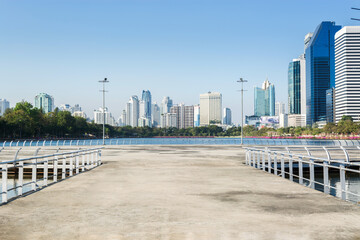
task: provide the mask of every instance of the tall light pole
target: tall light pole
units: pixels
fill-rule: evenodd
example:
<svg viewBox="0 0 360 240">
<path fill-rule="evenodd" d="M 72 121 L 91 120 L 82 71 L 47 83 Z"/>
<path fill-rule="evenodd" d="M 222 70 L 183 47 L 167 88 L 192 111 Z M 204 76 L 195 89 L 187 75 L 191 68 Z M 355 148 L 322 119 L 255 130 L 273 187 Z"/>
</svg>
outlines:
<svg viewBox="0 0 360 240">
<path fill-rule="evenodd" d="M 243 145 L 243 93 L 245 90 L 243 88 L 243 83 L 248 81 L 246 80 L 245 80 L 242 78 L 240 78 L 237 82 L 241 83 L 241 91 L 240 89 L 241 93 L 241 145 Z"/>
<path fill-rule="evenodd" d="M 105 90 L 105 83 L 106 83 L 110 82 L 106 79 L 108 78 L 104 78 L 104 80 L 101 80 L 98 82 L 103 83 L 103 90 L 100 90 L 100 92 L 103 92 L 103 110 L 102 108 L 103 112 L 103 145 L 105 145 L 105 92 L 108 92 L 106 91 Z"/>
</svg>

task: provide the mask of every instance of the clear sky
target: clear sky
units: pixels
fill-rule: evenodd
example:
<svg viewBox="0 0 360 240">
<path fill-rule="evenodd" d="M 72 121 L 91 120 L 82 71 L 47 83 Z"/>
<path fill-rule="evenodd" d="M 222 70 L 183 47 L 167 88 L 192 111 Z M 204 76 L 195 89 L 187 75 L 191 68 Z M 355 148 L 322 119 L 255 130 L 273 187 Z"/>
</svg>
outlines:
<svg viewBox="0 0 360 240">
<path fill-rule="evenodd" d="M 52 95 L 55 99 L 55 105 L 66 103 L 73 105 L 79 103 L 89 116 L 93 117 L 92 111 L 102 105 L 99 80 L 108 77 L 107 106 L 117 119 L 131 95 L 140 95 L 143 89 L 151 91 L 153 99 L 159 103 L 164 96 L 170 96 L 176 103 L 195 104 L 199 103 L 199 94 L 211 91 L 221 92 L 223 96 L 223 107 L 230 107 L 233 112 L 233 120 L 238 123 L 240 119 L 240 94 L 237 79 L 243 77 L 249 81 L 245 86 L 245 114 L 249 115 L 253 114 L 253 86 L 260 86 L 267 76 L 269 81 L 275 84 L 276 101 L 287 102 L 287 70 L 289 62 L 303 53 L 303 39 L 308 32 L 312 32 L 321 21 L 334 21 L 342 26 L 360 24 L 350 18 L 360 18 L 360 12 L 349 8 L 360 7 L 360 0 L 304 0 L 300 1 L 278 0 L 233 0 L 102 0 L 0 0 L 0 98 L 7 98 L 12 106 L 23 99 L 32 103 L 36 94 L 42 92 Z"/>
</svg>

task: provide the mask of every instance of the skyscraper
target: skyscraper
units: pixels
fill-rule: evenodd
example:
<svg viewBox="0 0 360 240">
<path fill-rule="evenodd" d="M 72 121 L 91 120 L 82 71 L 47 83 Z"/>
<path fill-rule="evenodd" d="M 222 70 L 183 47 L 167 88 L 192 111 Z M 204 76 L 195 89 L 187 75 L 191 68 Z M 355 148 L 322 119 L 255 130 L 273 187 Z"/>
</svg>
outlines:
<svg viewBox="0 0 360 240">
<path fill-rule="evenodd" d="M 275 89 L 274 84 L 272 84 L 267 80 L 262 84 L 262 88 L 256 87 L 254 87 L 254 115 L 257 116 L 274 116 L 275 114 Z"/>
<path fill-rule="evenodd" d="M 285 114 L 286 110 L 285 112 L 285 104 L 282 102 L 276 102 L 275 105 L 275 116 L 280 116 L 281 114 Z"/>
<path fill-rule="evenodd" d="M 288 72 L 288 113 L 291 114 L 300 114 L 301 112 L 301 88 L 300 67 L 300 59 L 294 59 L 293 61 L 289 63 Z"/>
<path fill-rule="evenodd" d="M 326 90 L 327 90 L 335 86 L 335 58 L 334 41 L 335 33 L 342 27 L 334 24 L 336 22 L 322 22 L 316 29 L 309 42 L 305 42 L 306 74 L 306 124 L 311 125 L 318 121 L 326 121 Z"/>
<path fill-rule="evenodd" d="M 223 111 L 223 122 L 221 122 L 225 125 L 230 125 L 232 124 L 231 109 L 229 108 L 224 108 Z"/>
<path fill-rule="evenodd" d="M 137 96 L 135 95 L 133 96 L 132 96 L 127 104 L 126 115 L 127 119 L 126 124 L 127 125 L 134 127 L 136 127 L 138 126 L 139 112 L 139 101 Z"/>
<path fill-rule="evenodd" d="M 151 116 L 152 122 L 152 126 L 155 127 L 159 127 L 160 125 L 160 108 L 157 104 L 156 101 L 153 105 L 152 103 L 152 109 L 151 113 L 152 117 Z"/>
<path fill-rule="evenodd" d="M 5 113 L 6 109 L 8 109 L 10 106 L 9 102 L 5 99 L 0 99 L 0 116 L 1 116 Z"/>
<path fill-rule="evenodd" d="M 45 113 L 48 113 L 53 111 L 54 109 L 54 98 L 51 96 L 45 93 L 41 93 L 35 96 L 35 107 L 42 110 L 44 114 Z"/>
<path fill-rule="evenodd" d="M 359 53 L 360 45 L 360 26 L 345 26 L 335 34 L 335 102 L 336 122 L 339 122 L 344 115 L 352 117 L 354 121 L 360 122 L 360 57 Z"/>
<path fill-rule="evenodd" d="M 193 122 L 194 116 L 194 106 L 186 106 L 183 104 L 182 104 L 175 106 L 171 107 L 170 112 L 176 114 L 177 123 L 176 126 L 178 128 L 185 128 L 194 127 L 194 120 Z"/>
<path fill-rule="evenodd" d="M 161 114 L 165 113 L 169 113 L 170 111 L 170 109 L 173 105 L 173 103 L 172 99 L 171 99 L 167 96 L 168 97 L 164 97 L 161 104 L 161 110 L 160 108 Z"/>
<path fill-rule="evenodd" d="M 149 118 L 147 119 L 151 120 L 151 109 L 152 109 L 151 105 L 152 103 L 151 98 L 151 94 L 149 90 L 146 91 L 144 90 L 143 89 L 141 101 L 144 103 L 144 115 L 140 117 Z"/>
<path fill-rule="evenodd" d="M 220 124 L 222 121 L 222 96 L 220 93 L 216 92 L 209 92 L 204 94 L 200 94 L 200 126 L 205 126 L 211 124 Z"/>
</svg>

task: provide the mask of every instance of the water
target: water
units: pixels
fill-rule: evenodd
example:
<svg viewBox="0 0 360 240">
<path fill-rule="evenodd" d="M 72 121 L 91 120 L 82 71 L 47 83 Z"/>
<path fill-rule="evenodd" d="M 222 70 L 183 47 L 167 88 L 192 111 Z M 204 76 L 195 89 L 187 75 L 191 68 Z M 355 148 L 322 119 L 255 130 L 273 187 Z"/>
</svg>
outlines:
<svg viewBox="0 0 360 240">
<path fill-rule="evenodd" d="M 237 145 L 241 144 L 241 138 L 227 138 L 223 137 L 209 138 L 174 138 L 171 137 L 167 138 L 121 138 L 105 139 L 105 144 L 108 145 Z M 280 139 L 258 138 L 244 138 L 243 143 L 247 145 L 297 145 L 320 146 L 356 146 L 360 145 L 360 140 L 327 140 L 305 139 Z M 10 141 L 0 142 L 0 146 L 6 147 L 13 146 L 67 146 L 98 145 L 102 145 L 102 139 L 89 139 L 85 140 L 38 140 L 14 141 Z"/>
</svg>

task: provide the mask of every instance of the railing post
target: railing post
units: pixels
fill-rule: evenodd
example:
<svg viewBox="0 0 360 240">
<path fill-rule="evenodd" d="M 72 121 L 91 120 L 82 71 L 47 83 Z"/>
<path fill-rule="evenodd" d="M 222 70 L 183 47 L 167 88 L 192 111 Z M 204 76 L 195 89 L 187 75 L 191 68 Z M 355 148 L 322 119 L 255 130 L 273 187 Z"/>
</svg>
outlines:
<svg viewBox="0 0 360 240">
<path fill-rule="evenodd" d="M 53 162 L 53 181 L 56 182 L 57 182 L 58 168 L 58 158 L 56 155 Z"/>
<path fill-rule="evenodd" d="M 69 176 L 73 176 L 73 169 L 74 165 L 73 167 L 73 161 L 74 155 L 71 155 L 70 158 L 69 172 Z"/>
<path fill-rule="evenodd" d="M 331 157 L 329 151 L 325 148 L 327 147 L 323 147 L 327 155 L 328 161 L 324 161 L 323 164 L 323 177 L 324 189 L 324 193 L 328 194 L 330 193 L 329 174 L 329 170 L 328 172 L 329 167 L 328 167 L 331 160 Z"/>
<path fill-rule="evenodd" d="M 98 166 L 101 165 L 102 162 L 101 157 L 102 151 L 101 150 L 97 150 L 99 151 L 99 155 Z"/>
<path fill-rule="evenodd" d="M 99 165 L 98 163 L 99 155 L 100 154 L 98 149 L 97 151 L 96 149 L 96 154 L 95 167 Z"/>
<path fill-rule="evenodd" d="M 90 159 L 92 153 L 90 152 L 88 152 L 86 156 L 87 160 L 86 158 L 86 169 L 89 169 Z"/>
<path fill-rule="evenodd" d="M 62 170 L 62 179 L 65 179 L 66 177 L 66 157 L 65 155 L 63 159 Z"/>
<path fill-rule="evenodd" d="M 303 164 L 302 160 L 303 161 L 302 157 L 299 157 L 298 167 L 299 171 L 299 184 L 303 184 Z"/>
<path fill-rule="evenodd" d="M 262 152 L 262 170 L 265 171 L 265 154 L 266 150 L 265 148 Z"/>
<path fill-rule="evenodd" d="M 277 154 L 275 151 L 274 156 L 274 173 L 276 176 L 278 172 L 277 165 Z"/>
<path fill-rule="evenodd" d="M 7 177 L 8 169 L 7 164 L 3 164 L 2 167 L 2 195 L 1 193 L 2 197 L 2 203 L 6 203 L 7 201 Z"/>
<path fill-rule="evenodd" d="M 22 195 L 23 193 L 23 176 L 24 168 L 23 170 L 24 164 L 23 160 L 22 162 L 21 160 L 18 165 L 19 169 L 19 176 L 18 180 L 19 182 L 18 195 Z"/>
<path fill-rule="evenodd" d="M 315 182 L 314 184 L 315 179 L 315 175 L 314 164 L 314 160 L 312 159 L 310 159 L 310 167 L 309 165 L 310 169 L 310 188 L 314 189 L 315 187 Z"/>
<path fill-rule="evenodd" d="M 285 178 L 285 169 L 284 158 L 284 154 L 281 154 L 281 174 L 282 178 Z"/>
<path fill-rule="evenodd" d="M 245 156 L 245 164 L 248 165 L 248 157 L 249 151 L 250 150 L 246 149 Z"/>
<path fill-rule="evenodd" d="M 258 150 L 257 155 L 257 164 L 256 168 L 259 169 L 260 169 L 260 150 Z"/>
<path fill-rule="evenodd" d="M 83 173 L 85 170 L 85 153 L 86 152 L 82 153 L 82 169 L 81 167 Z"/>
<path fill-rule="evenodd" d="M 45 158 L 44 165 L 44 171 L 43 176 L 44 180 L 43 180 L 44 182 L 44 186 L 47 186 L 48 184 L 48 158 Z"/>
<path fill-rule="evenodd" d="M 37 183 L 36 185 L 37 179 L 37 160 L 36 158 L 32 160 L 32 182 L 31 187 L 32 185 L 32 190 L 35 191 L 37 187 L 36 188 Z"/>
<path fill-rule="evenodd" d="M 76 162 L 75 163 L 76 170 L 75 171 L 77 175 L 79 172 L 79 155 L 77 152 L 75 159 Z"/>
<path fill-rule="evenodd" d="M 271 164 L 272 164 L 271 155 L 270 151 L 268 151 L 268 172 L 271 173 L 271 167 L 272 169 Z"/>
<path fill-rule="evenodd" d="M 346 200 L 346 190 L 345 188 L 346 184 L 345 180 L 346 182 L 345 175 L 345 168 L 344 164 L 340 164 L 340 174 L 341 190 L 341 198 L 344 200 Z"/>
</svg>

